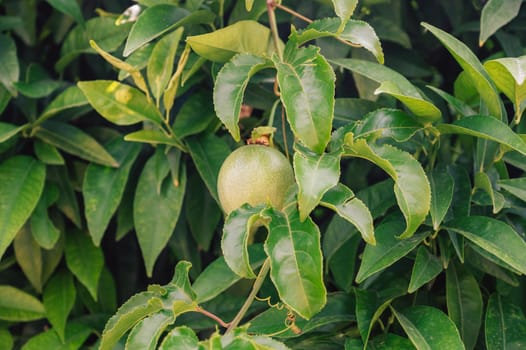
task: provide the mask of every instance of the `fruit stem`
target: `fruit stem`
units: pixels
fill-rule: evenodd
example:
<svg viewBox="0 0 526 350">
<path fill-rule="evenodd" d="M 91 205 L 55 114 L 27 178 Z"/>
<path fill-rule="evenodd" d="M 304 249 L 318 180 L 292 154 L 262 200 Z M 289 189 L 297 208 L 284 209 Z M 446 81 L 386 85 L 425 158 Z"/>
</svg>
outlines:
<svg viewBox="0 0 526 350">
<path fill-rule="evenodd" d="M 226 334 L 230 332 L 237 327 L 247 312 L 249 308 L 253 302 L 263 283 L 270 269 L 270 260 L 268 257 L 264 262 L 261 268 L 255 281 L 251 291 L 245 302 L 235 317 L 230 323 L 225 333 Z"/>
</svg>

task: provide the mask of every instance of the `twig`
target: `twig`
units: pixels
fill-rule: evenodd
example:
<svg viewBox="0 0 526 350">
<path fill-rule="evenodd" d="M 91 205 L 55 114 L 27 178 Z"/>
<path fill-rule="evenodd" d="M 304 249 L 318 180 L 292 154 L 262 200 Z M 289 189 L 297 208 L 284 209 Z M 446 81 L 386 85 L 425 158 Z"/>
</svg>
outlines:
<svg viewBox="0 0 526 350">
<path fill-rule="evenodd" d="M 197 307 L 195 311 L 200 313 L 214 320 L 222 326 L 222 327 L 227 328 L 229 327 L 230 323 L 228 323 L 224 322 L 221 318 L 214 314 L 200 307 Z"/>
<path fill-rule="evenodd" d="M 249 308 L 253 302 L 263 283 L 270 269 L 270 261 L 268 257 L 263 264 L 260 270 L 252 288 L 251 292 L 247 298 L 245 302 L 235 317 L 230 323 L 225 333 L 226 334 L 230 332 L 237 327 L 245 315 Z"/>
<path fill-rule="evenodd" d="M 270 0 L 267 0 L 267 7 L 269 2 L 273 3 L 272 7 L 278 8 L 308 23 L 313 23 L 313 20 L 285 6 Z M 362 45 L 353 43 L 347 40 L 337 37 L 333 37 L 337 40 L 344 44 L 352 47 L 359 48 L 363 47 Z"/>
</svg>

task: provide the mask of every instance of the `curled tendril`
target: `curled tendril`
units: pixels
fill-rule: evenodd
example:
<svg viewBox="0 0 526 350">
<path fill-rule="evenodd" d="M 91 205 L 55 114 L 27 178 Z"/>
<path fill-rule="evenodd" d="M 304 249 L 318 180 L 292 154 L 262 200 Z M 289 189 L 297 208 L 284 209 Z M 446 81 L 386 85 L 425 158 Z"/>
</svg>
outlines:
<svg viewBox="0 0 526 350">
<path fill-rule="evenodd" d="M 255 299 L 262 302 L 266 302 L 269 307 L 280 311 L 286 308 L 287 310 L 287 315 L 284 321 L 285 328 L 274 333 L 266 334 L 268 336 L 275 336 L 283 333 L 290 330 L 297 335 L 302 333 L 302 330 L 296 324 L 296 315 L 292 310 L 282 303 L 278 302 L 274 304 L 271 303 L 271 297 L 269 296 L 264 298 L 260 298 L 256 296 Z"/>
<path fill-rule="evenodd" d="M 274 304 L 271 303 L 271 297 L 269 296 L 264 298 L 260 298 L 256 296 L 255 295 L 255 299 L 262 302 L 266 302 L 267 304 L 270 308 L 274 308 L 280 311 L 283 310 L 284 306 L 282 303 L 278 302 Z"/>
</svg>

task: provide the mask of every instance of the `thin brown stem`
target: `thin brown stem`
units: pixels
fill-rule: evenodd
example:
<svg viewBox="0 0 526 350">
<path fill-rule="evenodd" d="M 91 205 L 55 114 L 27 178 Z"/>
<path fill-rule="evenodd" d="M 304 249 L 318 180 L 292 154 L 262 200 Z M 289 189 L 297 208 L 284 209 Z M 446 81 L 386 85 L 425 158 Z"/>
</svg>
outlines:
<svg viewBox="0 0 526 350">
<path fill-rule="evenodd" d="M 224 322 L 221 318 L 214 314 L 200 307 L 197 307 L 195 311 L 204 315 L 212 319 L 221 325 L 222 327 L 227 328 L 229 327 L 230 323 Z"/>
<path fill-rule="evenodd" d="M 280 42 L 278 29 L 277 26 L 277 21 L 276 19 L 274 9 L 275 11 L 276 3 L 272 0 L 267 0 L 266 3 L 267 11 L 269 19 L 269 22 L 271 30 L 273 37 L 274 46 L 279 58 L 281 62 L 283 58 L 283 57 L 279 43 Z"/>
<path fill-rule="evenodd" d="M 284 11 L 308 23 L 312 23 L 313 21 L 313 20 L 285 6 L 274 2 L 274 7 L 279 8 L 279 9 Z"/>
<path fill-rule="evenodd" d="M 298 18 L 308 23 L 313 23 L 313 20 L 285 6 L 270 0 L 267 1 L 267 7 L 269 2 L 272 2 L 273 4 L 272 6 L 290 14 L 297 18 Z M 361 48 L 362 46 L 363 45 L 353 43 L 347 40 L 337 37 L 335 37 L 335 39 L 346 45 L 357 48 Z"/>
</svg>

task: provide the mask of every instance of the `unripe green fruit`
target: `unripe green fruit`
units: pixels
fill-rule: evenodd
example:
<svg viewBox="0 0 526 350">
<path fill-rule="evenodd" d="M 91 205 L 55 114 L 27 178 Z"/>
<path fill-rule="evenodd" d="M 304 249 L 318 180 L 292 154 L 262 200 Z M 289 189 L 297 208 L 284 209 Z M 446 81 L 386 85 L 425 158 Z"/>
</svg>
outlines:
<svg viewBox="0 0 526 350">
<path fill-rule="evenodd" d="M 287 188 L 295 182 L 292 168 L 285 156 L 276 149 L 261 145 L 246 145 L 237 149 L 228 156 L 221 167 L 218 177 L 218 196 L 224 211 L 228 214 L 233 210 L 238 208 L 245 203 L 255 206 L 259 204 L 269 203 L 276 208 L 282 208 Z"/>
</svg>

